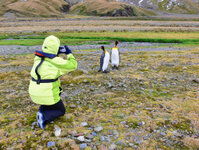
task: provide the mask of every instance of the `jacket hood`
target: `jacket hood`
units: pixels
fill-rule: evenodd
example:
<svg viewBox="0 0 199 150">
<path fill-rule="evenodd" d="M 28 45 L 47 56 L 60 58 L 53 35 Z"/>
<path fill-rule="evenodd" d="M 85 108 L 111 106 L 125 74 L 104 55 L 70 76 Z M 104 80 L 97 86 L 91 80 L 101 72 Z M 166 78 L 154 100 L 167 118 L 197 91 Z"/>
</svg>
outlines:
<svg viewBox="0 0 199 150">
<path fill-rule="evenodd" d="M 48 36 L 44 41 L 42 47 L 42 51 L 46 53 L 55 54 L 57 55 L 59 48 L 60 44 L 60 40 L 56 37 L 52 35 L 50 36 Z"/>
</svg>

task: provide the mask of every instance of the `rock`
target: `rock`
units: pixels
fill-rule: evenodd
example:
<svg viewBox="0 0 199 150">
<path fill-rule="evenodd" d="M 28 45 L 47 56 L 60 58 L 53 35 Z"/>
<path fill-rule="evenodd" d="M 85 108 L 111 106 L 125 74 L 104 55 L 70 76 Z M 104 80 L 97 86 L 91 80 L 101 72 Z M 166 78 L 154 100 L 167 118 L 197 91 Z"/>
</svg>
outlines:
<svg viewBox="0 0 199 150">
<path fill-rule="evenodd" d="M 160 109 L 161 108 L 164 108 L 163 104 L 159 104 Z"/>
<path fill-rule="evenodd" d="M 68 121 L 72 119 L 72 117 L 67 115 L 66 117 L 66 121 Z"/>
<path fill-rule="evenodd" d="M 94 131 L 99 132 L 103 130 L 103 127 L 101 126 L 97 126 L 99 127 L 95 127 L 94 130 Z"/>
<path fill-rule="evenodd" d="M 145 110 L 152 110 L 152 108 L 146 107 Z"/>
<path fill-rule="evenodd" d="M 107 147 L 103 145 L 101 145 L 99 150 L 107 150 Z"/>
<path fill-rule="evenodd" d="M 166 136 L 166 133 L 162 132 L 160 132 L 160 135 L 165 136 Z"/>
<path fill-rule="evenodd" d="M 96 136 L 97 135 L 96 132 L 93 131 L 92 134 L 92 136 Z"/>
<path fill-rule="evenodd" d="M 80 136 L 76 139 L 80 141 L 80 142 L 84 142 L 85 138 L 84 140 L 84 136 Z"/>
<path fill-rule="evenodd" d="M 34 126 L 38 123 L 34 122 L 33 121 L 32 126 Z"/>
<path fill-rule="evenodd" d="M 70 108 L 76 108 L 76 105 L 72 104 L 71 103 Z"/>
<path fill-rule="evenodd" d="M 138 146 L 136 145 L 133 146 L 134 149 L 138 149 Z"/>
<path fill-rule="evenodd" d="M 86 83 L 89 81 L 86 79 L 84 79 L 83 82 Z"/>
<path fill-rule="evenodd" d="M 141 137 L 137 136 L 135 136 L 134 142 L 137 144 L 141 144 Z"/>
<path fill-rule="evenodd" d="M 55 125 L 54 124 L 55 131 L 55 135 L 56 137 L 60 136 L 61 132 L 61 128 L 59 126 Z"/>
<path fill-rule="evenodd" d="M 109 146 L 109 150 L 116 150 L 117 146 L 118 145 L 112 144 Z"/>
<path fill-rule="evenodd" d="M 142 126 L 142 122 L 138 122 L 140 123 L 137 125 Z"/>
<path fill-rule="evenodd" d="M 80 145 L 80 150 L 82 150 L 86 148 L 87 147 L 87 143 L 83 143 L 81 144 Z"/>
<path fill-rule="evenodd" d="M 175 66 L 175 64 L 169 63 L 163 63 L 162 66 L 166 66 L 171 67 Z"/>
<path fill-rule="evenodd" d="M 88 71 L 86 70 L 82 70 L 84 74 L 88 74 Z"/>
<path fill-rule="evenodd" d="M 114 86 L 110 83 L 108 83 L 108 88 L 112 88 Z"/>
<path fill-rule="evenodd" d="M 100 141 L 105 141 L 105 140 L 104 136 L 101 136 L 100 139 Z"/>
<path fill-rule="evenodd" d="M 70 131 L 69 129 L 68 134 L 69 134 L 73 136 L 74 136 L 78 133 L 77 132 L 76 130 Z"/>
<path fill-rule="evenodd" d="M 122 146 L 127 146 L 127 144 L 125 142 L 121 141 L 117 141 L 116 144 Z"/>
<path fill-rule="evenodd" d="M 55 142 L 50 141 L 50 142 L 47 143 L 47 148 L 54 146 L 55 146 Z"/>
<path fill-rule="evenodd" d="M 87 143 L 91 143 L 93 141 L 90 139 L 85 139 L 86 144 Z"/>
<path fill-rule="evenodd" d="M 149 136 L 144 136 L 143 138 L 144 140 L 148 140 L 149 138 Z"/>
<path fill-rule="evenodd" d="M 122 124 L 125 125 L 126 123 L 126 121 L 119 122 Z"/>
<path fill-rule="evenodd" d="M 77 137 L 85 135 L 82 133 L 77 133 L 73 135 L 73 136 Z"/>
<path fill-rule="evenodd" d="M 177 137 L 182 137 L 183 135 L 179 133 L 175 130 L 174 129 L 173 134 Z"/>
<path fill-rule="evenodd" d="M 88 139 L 93 139 L 94 137 L 94 136 L 90 134 L 85 137 Z"/>
<path fill-rule="evenodd" d="M 141 123 L 140 121 L 138 125 L 140 126 L 145 125 L 145 122 L 143 120 Z"/>
<path fill-rule="evenodd" d="M 135 145 L 132 143 L 127 144 L 131 147 L 133 147 Z"/>
<path fill-rule="evenodd" d="M 199 83 L 199 79 L 197 78 L 192 80 L 192 81 L 196 83 Z"/>
<path fill-rule="evenodd" d="M 88 126 L 88 123 L 87 122 L 83 122 L 80 124 L 84 127 Z"/>
<path fill-rule="evenodd" d="M 113 134 L 115 135 L 119 135 L 118 131 L 117 130 L 113 130 Z"/>
<path fill-rule="evenodd" d="M 105 139 L 105 141 L 110 142 L 111 142 L 111 138 L 108 136 L 106 136 Z"/>
</svg>

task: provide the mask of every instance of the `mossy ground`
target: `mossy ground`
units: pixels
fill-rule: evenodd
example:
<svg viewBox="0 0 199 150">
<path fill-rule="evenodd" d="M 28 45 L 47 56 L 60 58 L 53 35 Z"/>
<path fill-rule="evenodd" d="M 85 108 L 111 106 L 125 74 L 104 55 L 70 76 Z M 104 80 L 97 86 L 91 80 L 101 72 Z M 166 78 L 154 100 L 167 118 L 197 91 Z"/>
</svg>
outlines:
<svg viewBox="0 0 199 150">
<path fill-rule="evenodd" d="M 136 146 L 140 149 L 153 149 L 157 148 L 164 149 L 197 149 L 199 146 L 199 121 L 199 115 L 198 87 L 199 83 L 195 82 L 199 74 L 198 58 L 199 56 L 198 49 L 194 49 L 185 51 L 135 52 L 131 51 L 125 52 L 121 52 L 121 61 L 119 70 L 112 70 L 107 74 L 97 73 L 100 54 L 95 52 L 86 54 L 83 51 L 73 52 L 78 61 L 79 65 L 78 70 L 61 77 L 63 90 L 62 99 L 66 107 L 66 115 L 47 125 L 44 131 L 36 126 L 36 115 L 39 106 L 31 102 L 28 93 L 28 88 L 30 76 L 29 72 L 33 62 L 34 55 L 0 56 L 0 68 L 19 68 L 15 71 L 1 72 L 0 77 L 0 101 L 1 105 L 0 110 L 0 149 L 12 148 L 21 149 L 26 149 L 35 148 L 42 149 L 47 148 L 47 142 L 51 141 L 55 141 L 55 147 L 62 149 L 65 148 L 78 149 L 78 144 L 73 137 L 74 131 L 85 136 L 91 133 L 96 126 L 101 125 L 104 129 L 94 137 L 88 145 L 91 149 L 95 146 L 99 149 L 101 144 L 107 147 L 113 143 L 117 143 L 117 149 L 132 149 L 132 145 Z M 55 137 L 54 130 L 54 123 L 62 129 L 60 137 Z M 111 142 L 104 141 L 100 141 L 100 137 L 110 135 Z M 87 122 L 90 127 L 82 127 L 81 122 Z M 114 130 L 118 132 L 118 136 L 114 136 Z M 76 107 L 71 107 L 72 103 Z"/>
</svg>

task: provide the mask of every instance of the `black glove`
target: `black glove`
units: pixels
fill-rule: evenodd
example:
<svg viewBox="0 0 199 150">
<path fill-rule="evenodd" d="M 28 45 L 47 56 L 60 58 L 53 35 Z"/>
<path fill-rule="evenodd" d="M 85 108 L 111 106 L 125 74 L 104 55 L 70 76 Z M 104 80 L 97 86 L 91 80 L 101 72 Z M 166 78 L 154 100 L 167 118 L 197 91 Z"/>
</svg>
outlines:
<svg viewBox="0 0 199 150">
<path fill-rule="evenodd" d="M 69 54 L 72 53 L 72 52 L 66 44 L 64 47 L 66 51 L 65 54 Z"/>
<path fill-rule="evenodd" d="M 59 47 L 58 54 L 59 54 L 63 53 L 67 55 L 73 52 L 67 47 L 69 46 L 65 45 L 64 47 Z"/>
</svg>

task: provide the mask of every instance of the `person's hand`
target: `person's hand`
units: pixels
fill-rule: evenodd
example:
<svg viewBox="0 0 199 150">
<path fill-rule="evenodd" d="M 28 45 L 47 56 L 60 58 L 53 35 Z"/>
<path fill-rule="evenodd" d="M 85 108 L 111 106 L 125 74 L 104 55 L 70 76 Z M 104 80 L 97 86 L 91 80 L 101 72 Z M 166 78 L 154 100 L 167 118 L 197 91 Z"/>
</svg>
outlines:
<svg viewBox="0 0 199 150">
<path fill-rule="evenodd" d="M 61 46 L 60 46 L 58 50 L 58 55 L 62 53 L 65 53 L 65 48 Z"/>
<path fill-rule="evenodd" d="M 58 51 L 58 55 L 59 54 L 63 53 L 67 55 L 73 52 L 67 47 L 69 46 L 65 45 L 64 47 L 60 46 Z"/>
<path fill-rule="evenodd" d="M 60 46 L 58 51 L 60 51 L 64 49 L 64 47 L 62 46 Z"/>
<path fill-rule="evenodd" d="M 66 51 L 65 50 L 65 54 L 69 54 L 72 53 L 72 52 L 66 44 L 64 47 Z"/>
</svg>

